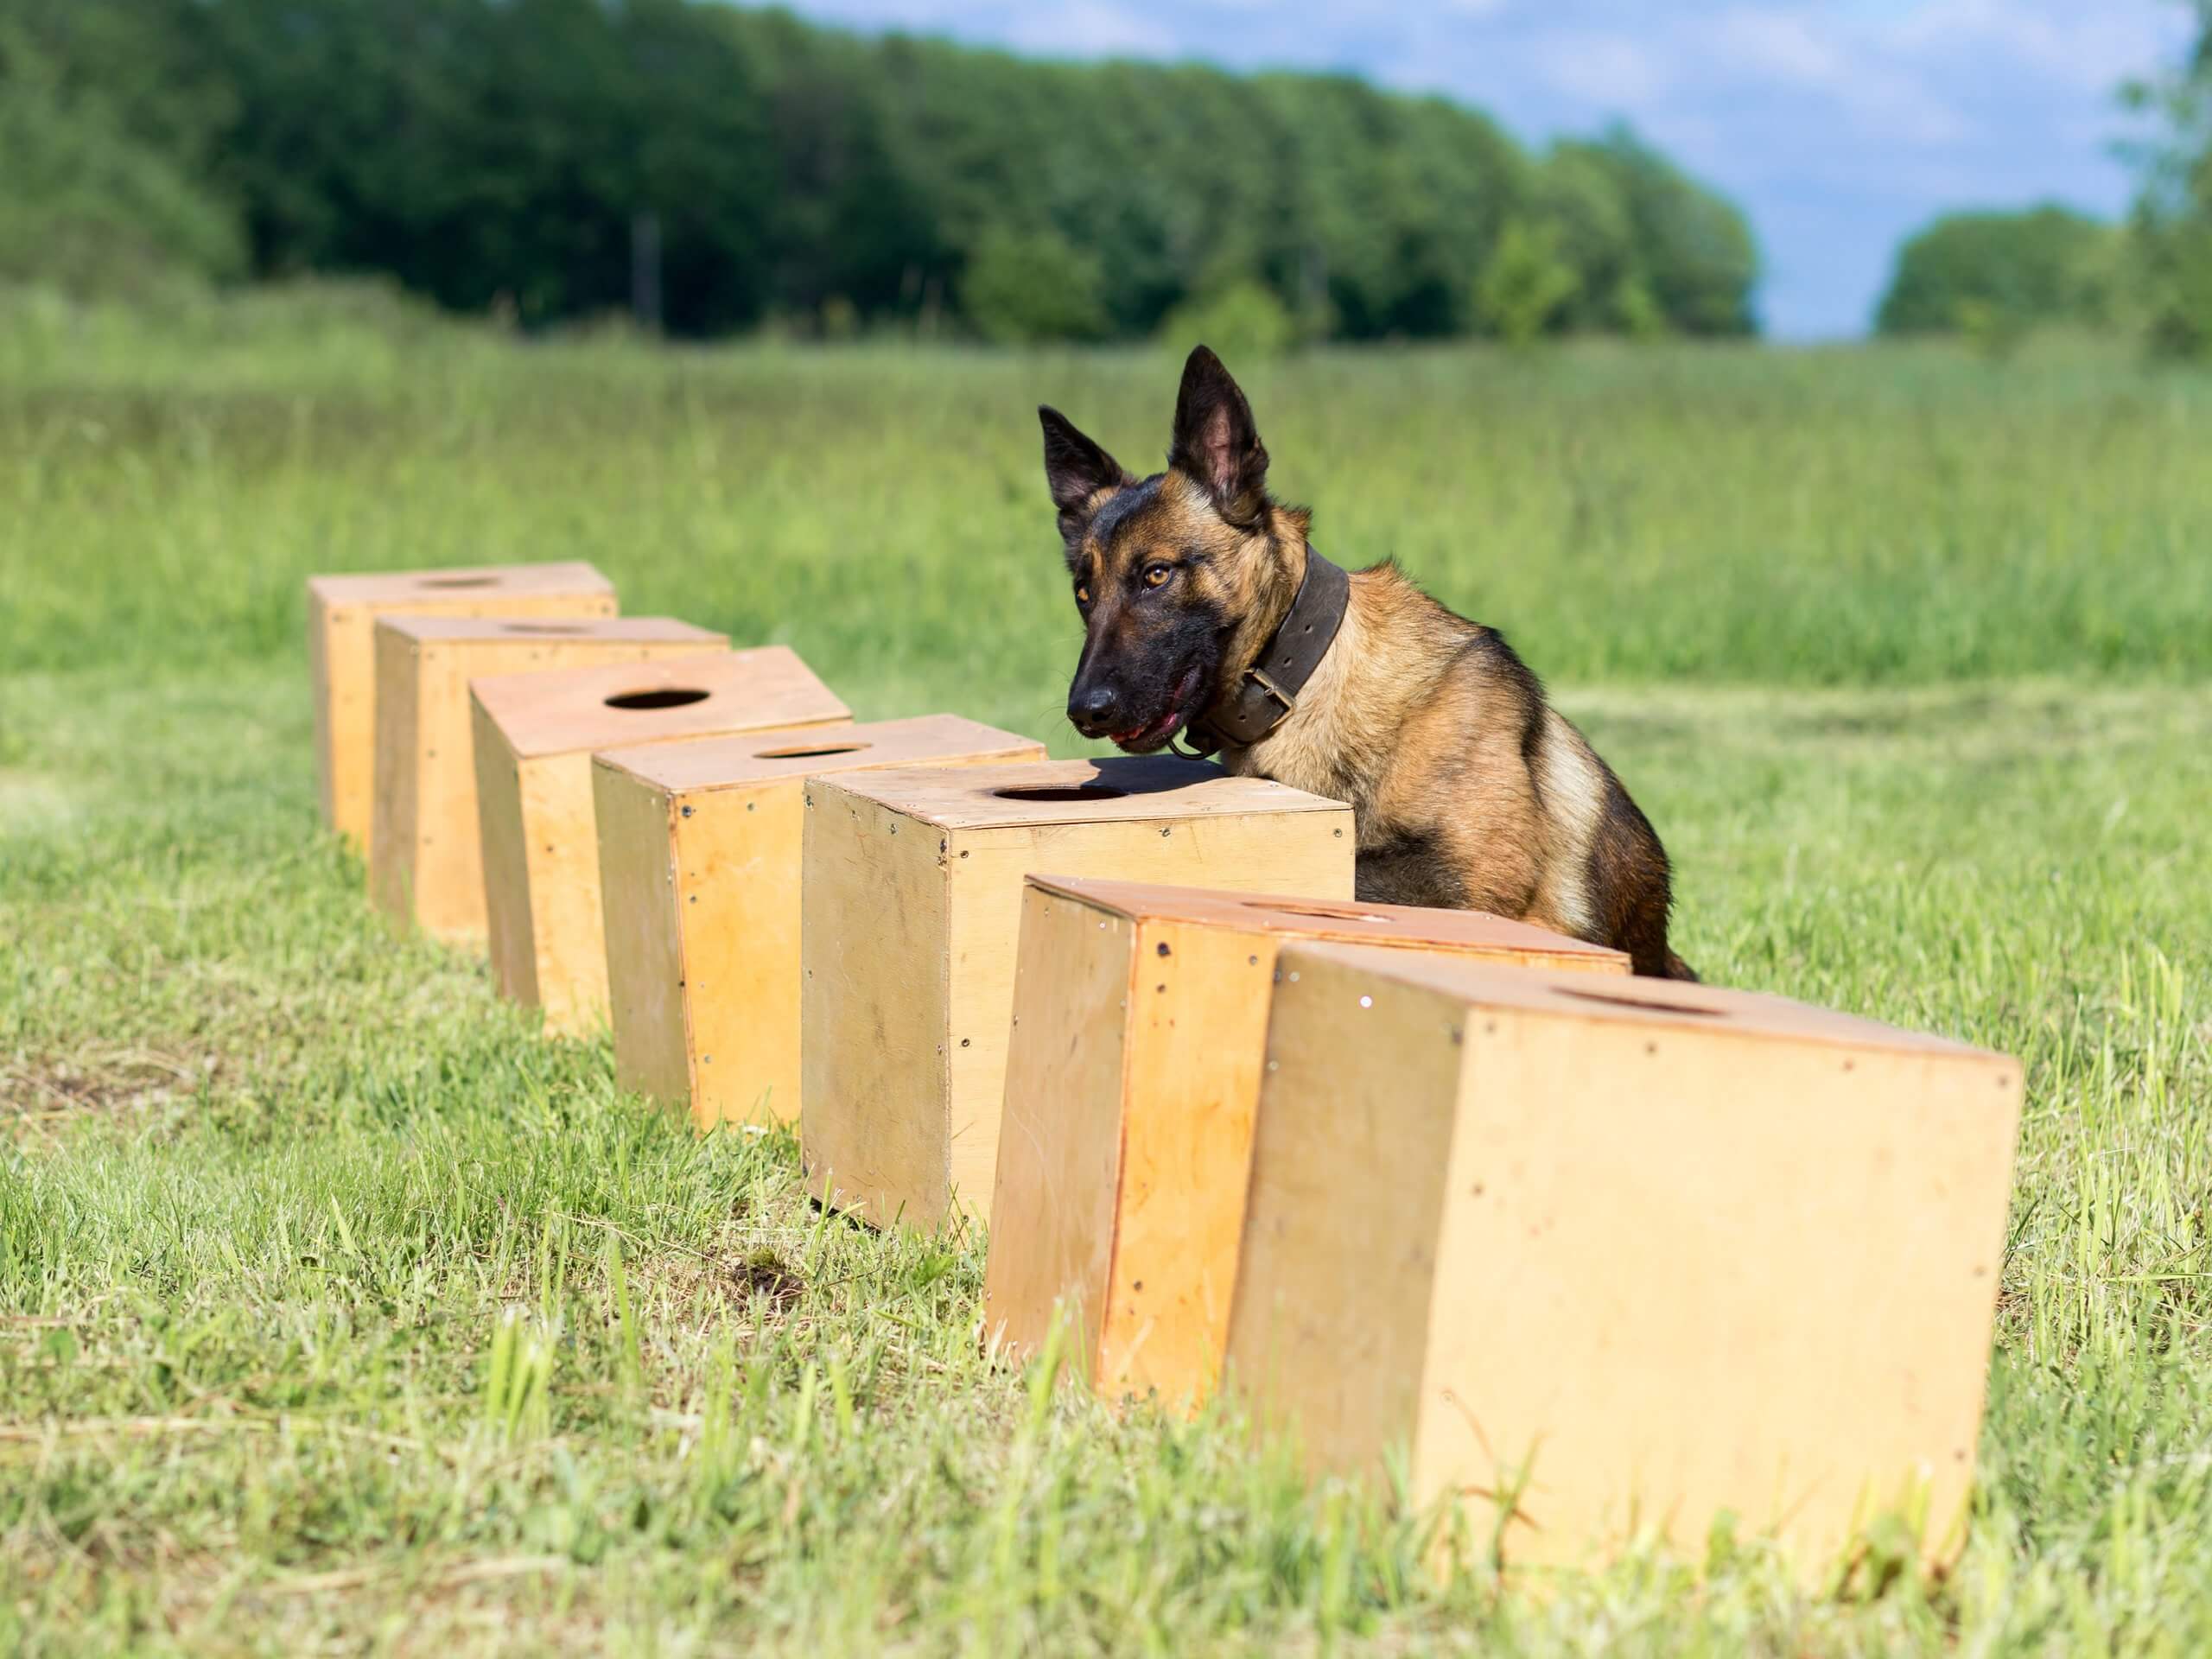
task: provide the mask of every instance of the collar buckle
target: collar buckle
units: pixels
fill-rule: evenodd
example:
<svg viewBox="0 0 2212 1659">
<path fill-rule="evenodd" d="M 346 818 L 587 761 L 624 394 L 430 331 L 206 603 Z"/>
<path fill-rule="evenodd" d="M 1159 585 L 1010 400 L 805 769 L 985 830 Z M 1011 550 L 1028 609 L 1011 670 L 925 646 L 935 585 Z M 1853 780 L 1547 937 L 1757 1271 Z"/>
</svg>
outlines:
<svg viewBox="0 0 2212 1659">
<path fill-rule="evenodd" d="M 1268 730 L 1294 711 L 1296 705 L 1294 696 L 1280 686 L 1262 670 L 1255 666 L 1246 670 L 1247 678 L 1255 683 L 1279 704 L 1281 711 L 1269 724 Z"/>
</svg>

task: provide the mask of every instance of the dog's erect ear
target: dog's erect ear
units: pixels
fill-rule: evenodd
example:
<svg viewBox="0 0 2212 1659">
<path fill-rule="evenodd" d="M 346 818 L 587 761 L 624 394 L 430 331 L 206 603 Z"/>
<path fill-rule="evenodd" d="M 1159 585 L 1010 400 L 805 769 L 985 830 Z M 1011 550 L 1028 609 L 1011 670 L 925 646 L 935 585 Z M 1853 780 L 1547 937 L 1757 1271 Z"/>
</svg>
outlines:
<svg viewBox="0 0 2212 1659">
<path fill-rule="evenodd" d="M 1086 505 L 1100 489 L 1125 486 L 1136 481 L 1111 456 L 1055 409 L 1040 405 L 1038 411 L 1043 431 L 1045 469 L 1052 501 L 1058 510 L 1063 538 L 1072 544 L 1081 534 Z"/>
<path fill-rule="evenodd" d="M 1199 344 L 1186 360 L 1179 395 L 1168 464 L 1205 486 L 1226 520 L 1240 525 L 1255 525 L 1263 518 L 1267 503 L 1265 481 L 1269 456 L 1261 442 L 1247 400 L 1224 364 L 1210 348 Z"/>
</svg>

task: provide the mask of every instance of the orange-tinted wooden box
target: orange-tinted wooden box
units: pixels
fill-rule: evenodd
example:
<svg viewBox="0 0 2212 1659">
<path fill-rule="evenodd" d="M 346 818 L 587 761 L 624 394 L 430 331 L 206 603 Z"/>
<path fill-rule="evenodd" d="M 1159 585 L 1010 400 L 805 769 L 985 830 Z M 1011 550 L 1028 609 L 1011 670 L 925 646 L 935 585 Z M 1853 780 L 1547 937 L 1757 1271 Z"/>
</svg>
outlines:
<svg viewBox="0 0 2212 1659">
<path fill-rule="evenodd" d="M 496 981 L 507 997 L 543 1009 L 550 1032 L 582 1035 L 607 1019 L 608 979 L 592 764 L 593 751 L 615 744 L 660 747 L 735 733 L 796 726 L 824 730 L 849 726 L 850 711 L 789 647 L 770 646 L 716 654 L 477 678 L 471 685 L 479 812 L 492 963 Z"/>
<path fill-rule="evenodd" d="M 1064 1306 L 1082 1368 L 1108 1397 L 1155 1392 L 1170 1403 L 1192 1405 L 1213 1389 L 1226 1337 L 1278 950 L 1295 940 L 1336 940 L 1570 972 L 1627 975 L 1625 955 L 1482 912 L 1313 901 L 1130 883 L 1035 876 L 1024 899 L 986 1287 L 986 1326 L 1018 1351 L 1035 1351 Z"/>
<path fill-rule="evenodd" d="M 1863 1525 L 1885 1512 L 1917 1517 L 1932 1560 L 1959 1546 L 1981 1409 L 2021 1095 L 2020 1067 L 2005 1057 L 1770 997 L 1649 979 L 1591 981 L 1338 944 L 1287 947 L 1272 1016 L 1227 1370 L 1268 1418 L 1291 1425 L 1315 1467 L 1380 1471 L 1395 1447 L 1421 1505 L 1459 1492 L 1470 1545 L 1515 1566 L 1585 1565 L 1644 1541 L 1696 1560 L 1724 1516 L 1739 1537 L 1772 1535 L 1808 1580 L 1823 1577 Z"/>
<path fill-rule="evenodd" d="M 315 576 L 307 582 L 309 654 L 313 674 L 319 796 L 323 821 L 366 855 L 370 850 L 375 766 L 375 658 L 372 629 L 378 617 L 399 614 L 541 618 L 613 616 L 618 608 L 613 586 L 588 563 L 566 563 Z"/>
<path fill-rule="evenodd" d="M 604 751 L 594 760 L 617 1074 L 622 1086 L 686 1108 L 702 1131 L 725 1122 L 796 1122 L 799 1115 L 801 860 L 804 782 L 810 775 L 921 764 L 969 765 L 1042 760 L 1045 749 L 1033 741 L 948 715 L 848 727 L 833 732 L 774 731 L 740 738 Z"/>
<path fill-rule="evenodd" d="M 481 944 L 486 930 L 468 682 L 482 676 L 697 654 L 727 645 L 725 636 L 668 618 L 534 620 L 396 617 L 376 624 L 378 712 L 376 786 L 370 868 L 372 895 L 385 912 L 448 941 Z"/>
<path fill-rule="evenodd" d="M 1031 874 L 1180 880 L 1196 885 L 1350 899 L 1355 841 L 1351 808 L 1262 779 L 1233 777 L 1206 763 L 1160 756 L 992 768 L 872 771 L 810 780 L 804 835 L 802 1144 L 810 1185 L 875 1223 L 936 1227 L 960 1208 L 986 1217 L 993 1191 L 1024 880 Z"/>
</svg>

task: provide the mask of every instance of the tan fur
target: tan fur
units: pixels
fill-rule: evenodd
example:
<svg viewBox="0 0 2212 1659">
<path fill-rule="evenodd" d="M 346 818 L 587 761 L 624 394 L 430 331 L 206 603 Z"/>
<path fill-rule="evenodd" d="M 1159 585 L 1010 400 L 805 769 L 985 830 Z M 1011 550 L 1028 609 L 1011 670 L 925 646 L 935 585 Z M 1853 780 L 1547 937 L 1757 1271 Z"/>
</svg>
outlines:
<svg viewBox="0 0 2212 1659">
<path fill-rule="evenodd" d="M 1357 812 L 1359 894 L 1373 901 L 1480 908 L 1630 951 L 1638 972 L 1694 977 L 1666 944 L 1670 869 L 1656 833 L 1580 733 L 1547 702 L 1537 679 L 1493 631 L 1451 612 L 1388 565 L 1351 574 L 1347 614 L 1285 720 L 1254 745 L 1222 750 L 1226 767 L 1350 803 Z M 1179 697 L 1211 696 L 1220 709 L 1268 645 L 1306 575 L 1308 514 L 1273 502 L 1263 484 L 1268 458 L 1242 395 L 1213 354 L 1199 346 L 1186 366 L 1167 471 L 1141 482 L 1046 408 L 1046 466 L 1088 632 L 1070 704 L 1084 729 L 1139 746 L 1157 745 L 1178 720 L 1205 719 L 1205 705 L 1185 709 Z"/>
<path fill-rule="evenodd" d="M 1338 638 L 1282 725 L 1255 746 L 1223 753 L 1227 767 L 1349 802 L 1356 810 L 1362 851 L 1374 854 L 1412 836 L 1431 838 L 1464 877 L 1465 904 L 1586 938 L 1600 931 L 1584 877 L 1602 805 L 1602 776 L 1581 734 L 1554 709 L 1542 711 L 1547 730 L 1535 780 L 1520 752 L 1524 696 L 1465 651 L 1485 630 L 1446 610 L 1390 567 L 1353 574 L 1348 612 Z M 1247 574 L 1248 585 L 1281 598 L 1250 616 L 1225 667 L 1225 683 L 1255 660 L 1303 580 L 1306 550 L 1301 515 L 1280 514 L 1272 550 L 1262 537 L 1242 550 L 1241 567 L 1277 566 L 1279 581 Z"/>
</svg>

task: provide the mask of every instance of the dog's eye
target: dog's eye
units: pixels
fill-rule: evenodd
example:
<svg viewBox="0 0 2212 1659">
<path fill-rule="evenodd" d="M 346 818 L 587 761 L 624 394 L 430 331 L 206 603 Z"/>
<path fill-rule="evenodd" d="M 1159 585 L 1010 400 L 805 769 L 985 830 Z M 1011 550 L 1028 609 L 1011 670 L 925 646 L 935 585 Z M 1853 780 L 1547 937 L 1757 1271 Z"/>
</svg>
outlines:
<svg viewBox="0 0 2212 1659">
<path fill-rule="evenodd" d="M 1158 588 L 1165 584 L 1173 574 L 1173 567 L 1165 563 L 1155 562 L 1147 566 L 1142 572 L 1143 581 L 1148 588 Z"/>
<path fill-rule="evenodd" d="M 1090 600 L 1090 594 L 1087 585 L 1078 585 L 1075 589 L 1075 599 L 1079 607 L 1087 607 Z"/>
</svg>

